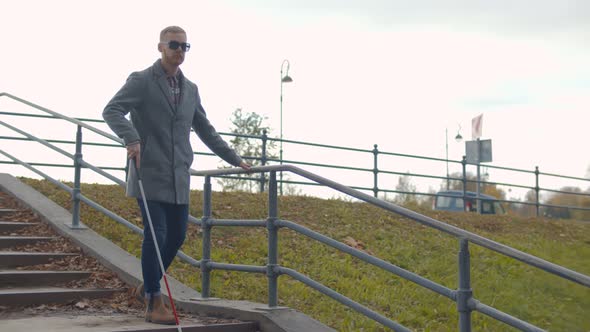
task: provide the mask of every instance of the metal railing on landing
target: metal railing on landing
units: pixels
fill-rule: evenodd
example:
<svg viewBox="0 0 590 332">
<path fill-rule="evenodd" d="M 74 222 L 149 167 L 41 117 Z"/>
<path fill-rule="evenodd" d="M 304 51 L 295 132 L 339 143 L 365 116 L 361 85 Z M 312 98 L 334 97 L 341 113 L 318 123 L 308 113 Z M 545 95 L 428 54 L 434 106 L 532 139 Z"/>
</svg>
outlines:
<svg viewBox="0 0 590 332">
<path fill-rule="evenodd" d="M 210 271 L 217 269 L 267 274 L 268 279 L 269 297 L 268 302 L 269 308 L 277 308 L 278 300 L 278 276 L 285 274 L 329 296 L 385 326 L 397 331 L 409 331 L 405 327 L 388 318 L 383 316 L 294 270 L 281 266 L 278 261 L 278 230 L 282 227 L 288 228 L 374 265 L 442 295 L 456 302 L 459 315 L 459 331 L 471 331 L 471 312 L 476 311 L 525 331 L 542 331 L 542 329 L 480 302 L 471 296 L 469 242 L 513 258 L 584 286 L 590 287 L 590 277 L 557 265 L 493 241 L 366 194 L 360 191 L 343 185 L 291 165 L 276 165 L 252 168 L 252 172 L 270 172 L 269 189 L 269 211 L 267 220 L 216 220 L 212 218 L 211 203 L 211 177 L 244 173 L 243 169 L 230 169 L 203 171 L 199 172 L 191 170 L 193 175 L 205 176 L 204 198 L 204 216 L 200 220 L 190 216 L 189 220 L 203 227 L 202 260 L 197 260 L 179 251 L 179 258 L 191 265 L 200 268 L 202 273 L 202 296 L 207 299 L 210 295 Z M 373 256 L 287 220 L 280 220 L 278 212 L 277 181 L 276 173 L 281 171 L 294 173 L 319 185 L 328 187 L 355 198 L 416 221 L 422 224 L 455 236 L 459 239 L 459 284 L 456 290 L 451 289 Z M 80 203 L 84 202 L 91 207 L 127 227 L 137 234 L 143 234 L 143 230 L 80 193 L 81 168 L 87 168 L 122 186 L 124 182 L 101 169 L 85 161 L 82 155 L 82 129 L 86 129 L 121 144 L 121 140 L 109 134 L 79 121 L 12 96 L 10 97 L 50 114 L 54 117 L 77 125 L 76 146 L 74 155 L 46 141 L 0 120 L 0 124 L 73 160 L 75 173 L 73 189 L 32 166 L 1 149 L 1 154 L 41 176 L 72 195 L 72 222 L 69 227 L 85 229 L 79 222 Z M 219 263 L 211 260 L 211 230 L 213 226 L 243 226 L 266 227 L 268 231 L 268 265 L 258 266 Z"/>
<path fill-rule="evenodd" d="M 456 302 L 459 315 L 459 331 L 471 331 L 471 312 L 476 311 L 524 331 L 544 331 L 542 329 L 478 301 L 472 295 L 470 279 L 470 265 L 469 242 L 541 269 L 558 276 L 590 288 L 590 277 L 472 233 L 377 198 L 291 165 L 273 165 L 253 168 L 252 172 L 270 172 L 268 218 L 264 220 L 217 220 L 212 217 L 211 177 L 242 173 L 246 171 L 237 168 L 231 169 L 192 172 L 193 175 L 205 176 L 203 216 L 201 223 L 203 230 L 203 256 L 201 261 L 203 297 L 209 297 L 209 274 L 214 269 L 266 273 L 268 278 L 269 306 L 276 307 L 278 302 L 278 288 L 277 279 L 279 275 L 287 275 L 328 296 L 395 331 L 408 331 L 408 329 L 392 320 L 379 314 L 294 270 L 279 265 L 278 258 L 278 229 L 282 227 L 290 229 L 406 279 L 448 298 Z M 418 222 L 424 225 L 457 237 L 459 241 L 458 266 L 459 281 L 457 290 L 453 290 L 378 258 L 290 221 L 280 219 L 278 212 L 277 173 L 282 171 L 292 173 L 360 200 Z M 212 226 L 253 226 L 266 227 L 268 231 L 268 263 L 266 267 L 217 263 L 212 261 L 210 253 L 211 239 L 211 230 Z"/>
</svg>

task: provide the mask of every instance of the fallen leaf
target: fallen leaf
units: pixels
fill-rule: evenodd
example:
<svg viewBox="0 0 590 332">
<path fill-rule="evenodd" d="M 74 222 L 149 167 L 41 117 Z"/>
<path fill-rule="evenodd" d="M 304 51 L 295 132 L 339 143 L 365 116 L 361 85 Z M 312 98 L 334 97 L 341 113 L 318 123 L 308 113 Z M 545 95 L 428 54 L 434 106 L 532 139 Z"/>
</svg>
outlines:
<svg viewBox="0 0 590 332">
<path fill-rule="evenodd" d="M 75 306 L 76 307 L 80 309 L 84 309 L 89 307 L 89 304 L 85 301 L 80 301 L 76 303 Z"/>
</svg>

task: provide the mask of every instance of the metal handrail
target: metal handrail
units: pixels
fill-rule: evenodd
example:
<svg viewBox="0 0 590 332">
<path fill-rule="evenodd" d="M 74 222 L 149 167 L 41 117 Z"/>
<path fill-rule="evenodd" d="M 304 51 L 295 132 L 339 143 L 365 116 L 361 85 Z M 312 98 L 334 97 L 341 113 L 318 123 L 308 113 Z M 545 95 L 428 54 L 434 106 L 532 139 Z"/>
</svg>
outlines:
<svg viewBox="0 0 590 332">
<path fill-rule="evenodd" d="M 41 111 L 49 114 L 56 118 L 64 120 L 77 125 L 81 127 L 89 130 L 104 137 L 108 138 L 112 140 L 120 143 L 124 146 L 123 140 L 113 135 L 96 128 L 74 118 L 69 117 L 62 114 L 58 113 L 36 104 L 15 96 L 11 94 L 4 92 L 0 92 L 0 97 L 5 96 L 14 100 Z"/>
<path fill-rule="evenodd" d="M 480 302 L 473 298 L 470 282 L 470 260 L 468 243 L 472 242 L 483 247 L 513 258 L 584 286 L 590 287 L 590 277 L 472 233 L 376 198 L 294 166 L 284 165 L 255 167 L 249 172 L 270 172 L 269 199 L 269 216 L 266 222 L 269 234 L 267 274 L 269 289 L 269 307 L 277 306 L 278 300 L 277 276 L 281 274 L 287 275 L 355 310 L 360 313 L 396 331 L 408 331 L 405 327 L 383 316 L 294 270 L 279 266 L 277 248 L 278 228 L 285 227 L 344 252 L 454 300 L 457 304 L 460 331 L 471 331 L 471 311 L 477 311 L 504 323 L 525 331 L 545 331 L 540 328 Z M 358 199 L 419 222 L 424 225 L 453 235 L 459 239 L 460 246 L 459 257 L 459 288 L 455 291 L 354 248 L 292 222 L 278 218 L 277 182 L 275 173 L 288 171 Z M 192 172 L 191 175 L 205 176 L 203 207 L 204 215 L 201 224 L 203 228 L 203 257 L 201 261 L 203 298 L 209 297 L 210 270 L 221 268 L 228 270 L 251 272 L 261 272 L 254 266 L 232 266 L 211 261 L 210 250 L 211 226 L 220 225 L 212 216 L 211 177 L 245 173 L 243 169 L 236 168 Z M 226 225 L 238 224 L 239 220 L 233 222 L 225 221 Z"/>
<path fill-rule="evenodd" d="M 560 266 L 523 252 L 462 229 L 426 216 L 394 204 L 374 197 L 336 182 L 307 171 L 292 165 L 275 165 L 256 167 L 252 168 L 252 172 L 287 171 L 298 175 L 326 186 L 355 198 L 416 221 L 424 225 L 444 232 L 452 235 L 458 238 L 466 239 L 483 247 L 510 257 L 590 288 L 590 277 L 575 271 Z M 247 172 L 240 168 L 228 168 L 203 171 L 197 171 L 191 172 L 192 175 L 201 176 L 214 176 L 245 173 Z"/>
</svg>

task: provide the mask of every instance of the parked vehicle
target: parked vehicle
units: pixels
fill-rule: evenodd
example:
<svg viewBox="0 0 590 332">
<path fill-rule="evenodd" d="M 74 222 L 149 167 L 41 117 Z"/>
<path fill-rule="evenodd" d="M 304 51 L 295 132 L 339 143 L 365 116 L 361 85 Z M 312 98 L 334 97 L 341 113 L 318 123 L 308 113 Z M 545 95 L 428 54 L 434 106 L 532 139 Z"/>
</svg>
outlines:
<svg viewBox="0 0 590 332">
<path fill-rule="evenodd" d="M 439 191 L 433 202 L 433 209 L 437 210 L 456 211 L 468 211 L 473 212 L 477 211 L 477 192 L 465 191 L 466 203 L 464 206 L 463 195 L 463 191 L 459 190 Z M 505 209 L 495 197 L 484 194 L 480 194 L 481 201 L 481 214 L 502 214 L 506 213 Z"/>
</svg>

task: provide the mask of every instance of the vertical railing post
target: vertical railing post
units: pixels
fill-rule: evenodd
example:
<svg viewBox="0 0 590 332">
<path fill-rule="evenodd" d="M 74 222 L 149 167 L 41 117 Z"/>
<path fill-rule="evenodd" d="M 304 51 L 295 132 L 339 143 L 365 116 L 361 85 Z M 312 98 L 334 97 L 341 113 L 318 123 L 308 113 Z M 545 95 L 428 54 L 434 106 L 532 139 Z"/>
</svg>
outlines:
<svg viewBox="0 0 590 332">
<path fill-rule="evenodd" d="M 87 228 L 80 225 L 80 201 L 81 173 L 82 147 L 82 128 L 79 124 L 77 127 L 74 161 L 75 174 L 74 177 L 74 184 L 72 192 L 72 223 L 67 225 L 73 229 L 82 229 Z"/>
<path fill-rule="evenodd" d="M 539 174 L 540 174 L 538 166 L 535 166 L 535 191 L 536 203 L 535 201 L 536 209 L 536 216 L 539 217 L 540 213 L 540 204 L 539 195 L 540 191 L 539 182 Z"/>
<path fill-rule="evenodd" d="M 267 132 L 264 128 L 262 138 L 261 159 L 261 166 L 265 166 L 267 161 Z M 260 175 L 260 193 L 264 192 L 265 188 L 265 183 L 266 179 L 265 176 L 265 172 L 261 172 Z"/>
<path fill-rule="evenodd" d="M 272 308 L 278 306 L 278 274 L 275 269 L 278 265 L 278 228 L 275 223 L 278 218 L 278 201 L 277 190 L 276 171 L 270 171 L 269 192 L 269 207 L 267 223 L 268 237 L 268 262 L 267 266 L 268 288 L 268 306 Z"/>
<path fill-rule="evenodd" d="M 374 157 L 374 165 L 373 169 L 374 179 L 374 184 L 373 189 L 374 197 L 378 198 L 378 191 L 379 193 L 378 184 L 378 171 L 379 173 L 378 164 L 378 155 L 379 153 L 377 144 L 374 144 L 374 149 L 372 150 Z"/>
<path fill-rule="evenodd" d="M 466 195 L 467 187 L 467 179 L 466 166 L 467 162 L 466 160 L 466 156 L 463 156 L 461 161 L 462 165 L 462 181 L 463 201 L 463 210 L 466 211 L 467 207 Z"/>
<path fill-rule="evenodd" d="M 460 239 L 460 247 L 458 255 L 459 272 L 457 296 L 457 307 L 459 314 L 459 332 L 471 332 L 471 309 L 469 306 L 469 301 L 472 297 L 472 291 L 470 283 L 470 257 L 468 245 L 469 242 L 465 239 Z"/>
<path fill-rule="evenodd" d="M 202 228 L 202 257 L 200 266 L 202 277 L 202 283 L 201 298 L 210 298 L 210 270 L 209 263 L 211 259 L 211 224 L 210 220 L 212 215 L 211 209 L 212 203 L 211 180 L 210 176 L 205 176 L 205 180 L 203 194 L 204 197 L 203 202 L 203 214 L 201 226 Z"/>
</svg>

